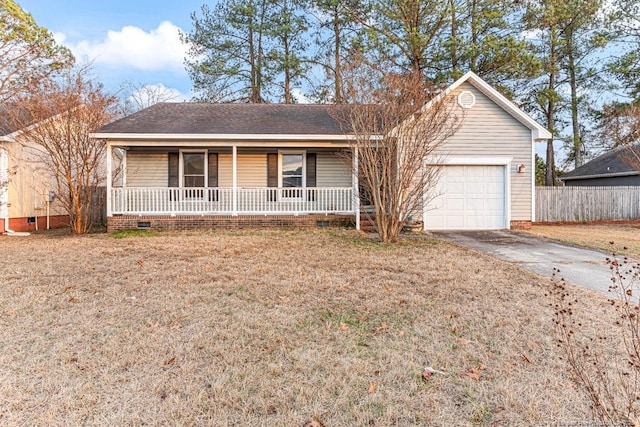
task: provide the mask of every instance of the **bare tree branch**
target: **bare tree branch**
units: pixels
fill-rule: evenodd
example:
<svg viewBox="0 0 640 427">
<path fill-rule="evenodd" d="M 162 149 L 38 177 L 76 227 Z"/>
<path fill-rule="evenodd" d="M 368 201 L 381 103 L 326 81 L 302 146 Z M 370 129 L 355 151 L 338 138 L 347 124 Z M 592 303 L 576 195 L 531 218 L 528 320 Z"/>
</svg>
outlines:
<svg viewBox="0 0 640 427">
<path fill-rule="evenodd" d="M 33 155 L 52 176 L 58 197 L 69 216 L 72 231 L 77 234 L 87 233 L 91 227 L 91 212 L 97 188 L 104 180 L 103 162 L 106 152 L 104 143 L 90 137 L 90 133 L 113 118 L 113 110 L 117 102 L 116 98 L 103 93 L 102 86 L 86 77 L 90 69 L 86 67 L 65 72 L 59 80 L 49 82 L 36 90 L 29 96 L 18 99 L 7 111 L 12 128 L 20 130 L 15 138 L 18 143 L 33 151 Z"/>
<path fill-rule="evenodd" d="M 382 241 L 389 242 L 396 241 L 408 218 L 421 212 L 424 205 L 433 194 L 440 168 L 425 163 L 436 164 L 434 160 L 445 141 L 456 133 L 463 121 L 463 112 L 438 88 L 428 86 L 418 72 L 408 75 L 383 73 L 376 69 L 355 62 L 345 74 L 345 87 L 351 105 L 342 107 L 339 119 L 342 123 L 346 133 L 352 136 L 352 149 L 358 153 L 359 161 L 357 171 L 363 199 L 370 202 L 374 208 L 372 218 Z"/>
</svg>

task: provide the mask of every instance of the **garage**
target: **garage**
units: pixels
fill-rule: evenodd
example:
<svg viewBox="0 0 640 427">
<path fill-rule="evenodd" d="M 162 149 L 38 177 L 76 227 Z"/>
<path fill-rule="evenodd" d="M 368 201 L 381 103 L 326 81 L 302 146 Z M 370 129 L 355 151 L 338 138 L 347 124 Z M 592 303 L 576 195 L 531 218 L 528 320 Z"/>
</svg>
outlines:
<svg viewBox="0 0 640 427">
<path fill-rule="evenodd" d="M 434 197 L 427 206 L 425 214 L 425 228 L 431 230 L 467 230 L 500 229 L 507 228 L 506 196 L 505 165 L 448 165 L 443 167 L 438 183 L 433 193 Z"/>
</svg>

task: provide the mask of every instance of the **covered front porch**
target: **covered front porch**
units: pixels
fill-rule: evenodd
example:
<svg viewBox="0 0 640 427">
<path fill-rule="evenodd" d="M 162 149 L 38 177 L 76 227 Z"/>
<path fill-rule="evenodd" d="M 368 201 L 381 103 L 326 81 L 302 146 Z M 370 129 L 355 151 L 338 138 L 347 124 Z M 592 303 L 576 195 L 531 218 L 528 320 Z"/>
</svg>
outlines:
<svg viewBox="0 0 640 427">
<path fill-rule="evenodd" d="M 320 188 L 316 187 L 282 188 L 268 188 L 221 187 L 207 188 L 192 187 L 172 188 L 158 188 L 129 187 L 125 188 L 111 188 L 110 193 L 110 215 L 190 215 L 194 214 L 209 215 L 274 215 L 335 214 L 355 214 L 357 208 L 353 188 Z"/>
<path fill-rule="evenodd" d="M 342 217 L 360 227 L 360 209 L 357 174 L 357 152 L 347 147 L 345 143 L 323 142 L 303 146 L 283 142 L 257 145 L 253 143 L 225 145 L 210 141 L 199 144 L 172 141 L 151 146 L 146 142 L 127 141 L 127 145 L 108 142 L 107 147 L 107 222 L 115 224 L 113 219 L 117 217 L 136 218 L 135 222 L 118 220 L 118 228 L 125 224 L 147 225 L 162 216 L 163 225 L 173 217 L 178 222 L 190 224 L 195 221 L 204 224 L 243 223 L 232 218 L 237 217 L 255 218 L 261 216 L 288 218 L 311 216 L 316 223 L 336 222 L 335 217 Z M 209 216 L 225 217 L 203 222 L 195 219 Z M 277 220 L 270 223 L 285 225 L 291 223 Z M 266 222 L 251 220 L 250 225 Z M 325 222 L 318 215 L 328 217 Z"/>
</svg>

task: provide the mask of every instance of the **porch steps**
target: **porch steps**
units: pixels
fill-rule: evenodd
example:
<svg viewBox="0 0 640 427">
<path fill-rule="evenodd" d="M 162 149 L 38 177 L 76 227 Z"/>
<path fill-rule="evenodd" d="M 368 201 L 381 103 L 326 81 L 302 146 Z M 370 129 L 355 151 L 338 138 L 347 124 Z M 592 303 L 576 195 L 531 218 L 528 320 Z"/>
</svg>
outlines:
<svg viewBox="0 0 640 427">
<path fill-rule="evenodd" d="M 376 232 L 375 222 L 375 218 L 374 216 L 370 216 L 362 215 L 360 221 L 360 227 L 361 231 L 368 233 Z"/>
</svg>

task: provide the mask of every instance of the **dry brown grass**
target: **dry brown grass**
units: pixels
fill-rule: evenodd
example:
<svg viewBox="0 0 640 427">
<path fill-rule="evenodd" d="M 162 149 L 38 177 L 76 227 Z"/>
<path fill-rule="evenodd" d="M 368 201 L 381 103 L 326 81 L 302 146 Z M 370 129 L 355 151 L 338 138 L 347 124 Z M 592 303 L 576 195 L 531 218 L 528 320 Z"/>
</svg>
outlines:
<svg viewBox="0 0 640 427">
<path fill-rule="evenodd" d="M 548 238 L 566 242 L 577 245 L 610 252 L 614 249 L 620 253 L 636 258 L 640 258 L 640 224 L 621 224 L 610 225 L 581 224 L 559 225 L 544 225 L 534 224 L 529 232 L 536 235 L 540 235 Z M 614 243 L 613 247 L 611 244 L 612 240 Z"/>
<path fill-rule="evenodd" d="M 327 426 L 555 425 L 588 421 L 588 406 L 559 359 L 552 332 L 553 313 L 544 295 L 548 281 L 509 264 L 442 242 L 414 238 L 392 246 L 373 242 L 352 231 L 241 231 L 174 234 L 118 239 L 105 235 L 77 237 L 0 237 L 0 367 L 0 425 L 202 425 L 301 426 L 315 417 Z M 605 299 L 577 289 L 587 315 L 599 322 L 594 327 L 607 328 Z M 422 378 L 427 365 L 447 372 Z"/>
</svg>

